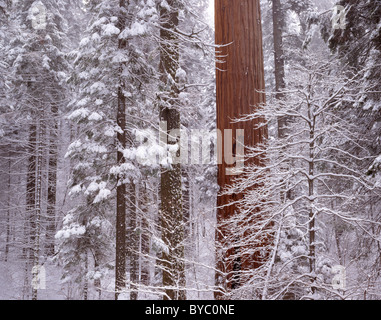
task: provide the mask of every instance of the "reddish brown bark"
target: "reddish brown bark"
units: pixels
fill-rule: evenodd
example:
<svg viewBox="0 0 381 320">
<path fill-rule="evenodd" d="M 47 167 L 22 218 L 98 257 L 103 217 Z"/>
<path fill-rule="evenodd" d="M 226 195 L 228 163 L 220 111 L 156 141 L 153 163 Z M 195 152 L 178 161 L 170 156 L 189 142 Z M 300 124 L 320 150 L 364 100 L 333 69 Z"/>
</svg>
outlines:
<svg viewBox="0 0 381 320">
<path fill-rule="evenodd" d="M 218 183 L 222 190 L 231 183 L 235 176 L 227 174 L 226 169 L 232 166 L 227 163 L 228 158 L 234 156 L 237 149 L 236 130 L 243 129 L 245 146 L 258 144 L 266 134 L 265 130 L 254 130 L 255 123 L 249 122 L 232 123 L 231 119 L 235 119 L 252 112 L 254 107 L 265 102 L 265 96 L 263 92 L 265 88 L 262 43 L 262 31 L 259 0 L 215 0 L 215 32 L 216 45 L 224 45 L 217 49 L 217 69 L 216 73 L 217 95 L 217 128 L 221 131 L 222 135 L 219 142 Z M 223 299 L 227 297 L 224 293 L 240 285 L 240 270 L 247 268 L 255 267 L 255 263 L 246 257 L 232 260 L 228 257 L 239 252 L 240 248 L 235 248 L 228 250 L 224 249 L 228 244 L 224 243 L 224 239 L 230 238 L 228 228 L 221 227 L 224 221 L 235 214 L 236 209 L 234 205 L 221 208 L 220 207 L 242 198 L 242 194 L 218 196 L 217 204 L 219 208 L 217 214 L 217 222 L 219 227 L 216 234 L 217 250 L 217 262 L 216 285 L 223 290 L 215 294 L 215 299 Z M 233 146 L 224 145 L 227 141 L 223 134 L 226 129 L 233 129 Z"/>
</svg>

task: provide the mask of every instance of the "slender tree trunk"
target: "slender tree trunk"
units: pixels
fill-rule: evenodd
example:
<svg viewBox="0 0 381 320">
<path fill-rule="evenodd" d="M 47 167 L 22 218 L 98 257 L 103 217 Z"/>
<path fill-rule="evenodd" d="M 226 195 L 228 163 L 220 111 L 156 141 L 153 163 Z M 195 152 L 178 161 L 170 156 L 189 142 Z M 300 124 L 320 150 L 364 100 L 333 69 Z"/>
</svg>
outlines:
<svg viewBox="0 0 381 320">
<path fill-rule="evenodd" d="M 87 276 L 88 272 L 88 255 L 86 251 L 85 260 L 85 275 L 84 279 L 83 294 L 83 300 L 88 300 L 88 293 L 89 289 Z"/>
<path fill-rule="evenodd" d="M 117 196 L 116 200 L 117 202 L 116 233 L 116 252 L 115 285 L 115 299 L 117 300 L 120 293 L 125 287 L 126 277 L 126 201 L 125 197 L 126 193 L 126 187 L 122 177 L 118 177 Z M 118 95 L 119 95 L 118 112 L 118 124 L 123 131 L 123 133 L 118 133 L 117 139 L 119 144 L 119 148 L 125 147 L 126 142 L 125 135 L 125 116 L 124 112 L 125 104 L 125 99 L 121 89 L 120 88 Z M 117 151 L 117 161 L 120 166 L 125 160 L 121 151 Z"/>
<path fill-rule="evenodd" d="M 314 160 L 315 154 L 315 119 L 310 106 L 308 106 L 308 116 L 310 120 L 310 133 L 309 156 L 309 174 L 308 183 L 310 203 L 309 204 L 309 222 L 308 226 L 309 240 L 309 269 L 310 273 L 314 276 L 316 268 L 316 247 L 315 240 L 316 236 L 315 223 L 315 213 L 313 209 L 314 195 L 314 170 L 315 164 Z M 313 293 L 315 290 L 314 286 L 312 286 Z"/>
<path fill-rule="evenodd" d="M 161 260 L 162 256 L 161 252 L 158 252 L 155 258 L 154 267 L 154 274 L 153 278 L 154 280 L 158 279 L 162 279 L 162 273 Z M 159 214 L 155 215 L 154 220 L 154 225 L 158 227 L 156 228 L 159 230 L 154 230 L 159 233 L 161 232 L 161 215 L 159 210 Z M 161 194 L 161 186 L 159 182 L 156 189 L 156 193 L 158 196 L 156 202 L 159 208 L 160 208 L 161 204 L 160 198 Z"/>
<path fill-rule="evenodd" d="M 116 208 L 116 255 L 115 278 L 115 300 L 117 300 L 121 291 L 125 288 L 126 280 L 126 200 L 126 185 L 123 180 L 123 177 L 118 177 L 117 185 Z M 120 65 L 119 78 L 118 97 L 117 124 L 121 130 L 121 131 L 117 133 L 117 159 L 118 165 L 122 165 L 125 161 L 122 150 L 126 148 L 126 98 L 124 94 L 125 84 L 121 76 L 124 68 L 125 64 Z M 126 25 L 127 11 L 129 0 L 120 0 L 119 5 L 119 29 L 124 30 Z M 126 48 L 126 41 L 121 39 L 120 38 L 117 49 L 122 50 Z"/>
<path fill-rule="evenodd" d="M 140 240 L 141 244 L 141 251 L 142 255 L 141 260 L 141 283 L 145 286 L 149 286 L 150 282 L 149 262 L 150 246 L 150 232 L 148 222 L 149 204 L 149 200 L 147 191 L 145 185 L 141 185 L 140 196 L 141 203 L 140 207 L 142 211 L 141 224 L 141 236 Z"/>
<path fill-rule="evenodd" d="M 35 219 L 36 187 L 36 166 L 37 159 L 36 155 L 37 145 L 37 127 L 35 123 L 30 125 L 29 129 L 28 154 L 29 154 L 27 171 L 26 192 L 26 220 L 24 226 L 24 243 L 22 251 L 23 258 L 25 259 L 25 278 L 23 292 L 23 297 L 27 299 L 29 295 L 28 293 L 30 289 L 30 265 L 33 265 L 33 247 L 35 240 L 35 236 L 34 232 L 35 228 L 34 217 Z"/>
<path fill-rule="evenodd" d="M 101 300 L 102 291 L 101 288 L 101 280 L 100 278 L 96 278 L 95 280 L 94 278 L 94 285 L 98 294 L 98 299 Z M 94 267 L 95 271 L 98 271 L 99 266 L 98 261 L 97 254 L 94 254 Z"/>
<path fill-rule="evenodd" d="M 35 216 L 33 219 L 34 229 L 33 227 L 34 238 L 33 261 L 34 279 L 38 279 L 38 274 L 35 274 L 40 272 L 40 263 L 39 259 L 40 249 L 40 240 L 42 207 L 41 199 L 42 195 L 42 169 L 43 147 L 45 124 L 44 122 L 40 121 L 39 126 L 39 133 L 37 149 L 36 174 L 36 181 L 35 204 Z M 32 288 L 32 300 L 37 300 L 38 296 L 38 287 L 36 286 Z"/>
<path fill-rule="evenodd" d="M 33 213 L 35 206 L 36 181 L 36 160 L 37 138 L 37 128 L 35 124 L 32 124 L 29 129 L 29 135 L 28 152 L 29 156 L 28 161 L 27 184 L 26 197 L 26 208 L 28 213 L 29 223 Z"/>
<path fill-rule="evenodd" d="M 187 170 L 186 168 L 182 170 L 183 184 L 183 213 L 184 219 L 185 233 L 187 239 L 191 234 L 191 221 L 190 214 L 191 216 L 190 199 L 190 188 L 189 175 Z"/>
<path fill-rule="evenodd" d="M 8 155 L 9 159 L 8 160 L 8 181 L 7 185 L 8 185 L 7 191 L 8 189 L 7 200 L 7 209 L 6 228 L 6 235 L 5 256 L 5 262 L 9 261 L 8 260 L 10 242 L 11 232 L 10 225 L 11 205 L 11 152 L 9 152 Z"/>
<path fill-rule="evenodd" d="M 285 61 L 283 43 L 283 32 L 285 25 L 284 13 L 282 7 L 281 0 L 272 0 L 273 35 L 274 55 L 274 65 L 275 87 L 276 95 L 275 93 L 275 98 L 279 100 L 283 98 L 284 94 L 281 92 L 286 88 L 285 81 Z M 278 119 L 278 137 L 281 139 L 286 137 L 287 133 L 287 128 L 289 120 L 287 116 L 279 116 Z M 287 192 L 281 191 L 280 195 L 281 201 L 285 201 L 286 199 L 290 199 L 292 196 L 291 192 Z M 284 186 L 284 189 L 287 189 L 287 186 Z"/>
<path fill-rule="evenodd" d="M 275 84 L 276 98 L 281 100 L 282 96 L 281 92 L 285 87 L 285 65 L 283 43 L 284 14 L 283 14 L 281 2 L 280 0 L 272 0 L 273 33 L 274 53 L 274 66 Z M 287 122 L 287 118 L 283 116 L 278 118 L 278 134 L 279 138 L 285 137 Z"/>
<path fill-rule="evenodd" d="M 57 161 L 58 153 L 57 155 L 58 132 L 58 122 L 57 118 L 58 114 L 58 110 L 57 106 L 53 103 L 51 110 L 53 121 L 53 125 L 50 134 L 49 156 L 48 167 L 48 181 L 47 204 L 47 220 L 46 251 L 48 256 L 53 256 L 55 252 L 55 245 L 56 221 L 56 200 L 57 178 Z"/>
<path fill-rule="evenodd" d="M 334 233 L 336 245 L 337 250 L 338 258 L 340 265 L 344 265 L 344 261 L 342 252 L 341 248 L 341 244 L 340 239 L 343 231 L 339 230 L 339 226 L 340 224 L 338 219 L 337 216 L 334 216 L 333 220 L 334 224 Z M 336 200 L 332 200 L 331 203 L 331 207 L 332 211 L 334 211 L 335 201 Z M 372 204 L 370 204 L 370 211 L 372 214 Z M 372 230 L 373 232 L 374 235 L 374 230 Z M 381 251 L 377 251 L 380 252 L 381 254 Z M 374 220 L 372 219 L 371 219 L 372 221 Z"/>
<path fill-rule="evenodd" d="M 163 242 L 166 246 L 162 256 L 163 278 L 163 287 L 167 288 L 165 291 L 164 299 L 175 300 L 184 300 L 186 297 L 185 289 L 184 238 L 183 209 L 182 199 L 181 164 L 172 164 L 171 168 L 165 167 L 161 167 L 161 187 L 160 191 L 161 201 L 161 234 Z M 162 95 L 160 103 L 160 122 L 167 124 L 165 140 L 167 145 L 175 144 L 176 142 L 168 136 L 172 130 L 179 130 L 181 125 L 180 114 L 177 103 L 178 89 L 174 82 L 176 78 L 176 72 L 179 67 L 179 57 L 178 38 L 174 32 L 178 25 L 179 21 L 179 1 L 175 0 L 167 0 L 168 6 L 160 6 L 160 15 L 161 23 L 160 38 L 161 42 L 160 61 L 160 66 L 161 80 L 163 87 Z M 180 156 L 179 150 L 176 156 Z"/>
<path fill-rule="evenodd" d="M 136 187 L 134 183 L 131 183 L 129 189 L 129 216 L 129 243 L 128 247 L 130 266 L 130 300 L 137 300 L 138 294 L 137 285 L 139 281 L 139 254 L 138 256 L 139 248 L 139 239 L 137 227 L 138 225 L 136 201 Z"/>
</svg>

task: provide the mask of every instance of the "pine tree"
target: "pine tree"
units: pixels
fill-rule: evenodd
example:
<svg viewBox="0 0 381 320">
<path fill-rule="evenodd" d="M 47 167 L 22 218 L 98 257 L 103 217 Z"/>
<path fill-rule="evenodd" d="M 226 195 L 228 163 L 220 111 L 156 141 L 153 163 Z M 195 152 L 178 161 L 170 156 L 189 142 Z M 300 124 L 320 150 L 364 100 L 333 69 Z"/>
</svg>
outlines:
<svg viewBox="0 0 381 320">
<path fill-rule="evenodd" d="M 86 229 L 93 219 L 101 220 L 103 224 L 111 224 L 117 227 L 111 229 L 99 229 L 97 233 L 107 244 L 112 234 L 116 236 L 116 245 L 114 249 L 116 259 L 115 298 L 126 291 L 127 273 L 127 258 L 132 265 L 136 260 L 125 255 L 132 252 L 130 246 L 136 249 L 136 245 L 126 241 L 134 236 L 137 228 L 127 228 L 127 222 L 133 223 L 135 207 L 129 203 L 129 195 L 132 187 L 141 175 L 138 164 L 135 160 L 137 150 L 135 143 L 135 130 L 142 114 L 150 112 L 144 106 L 148 99 L 145 93 L 153 68 L 145 57 L 145 50 L 151 45 L 145 38 L 156 11 L 151 1 L 138 3 L 144 6 L 138 6 L 136 1 L 99 1 L 91 3 L 88 9 L 92 14 L 86 33 L 80 43 L 79 49 L 73 53 L 75 64 L 78 70 L 72 79 L 73 83 L 79 85 L 77 95 L 70 105 L 72 109 L 69 119 L 75 123 L 79 132 L 69 148 L 67 156 L 76 164 L 72 173 L 71 190 L 72 195 L 77 194 L 80 205 L 74 210 L 74 215 L 80 217 Z M 95 247 L 87 249 L 103 252 L 94 241 Z M 81 205 L 83 195 L 88 198 L 86 206 Z M 82 265 L 84 261 L 78 260 L 76 265 Z M 86 233 L 79 238 L 87 237 Z M 67 243 L 63 246 L 73 246 Z M 86 250 L 84 244 L 81 250 Z"/>
<path fill-rule="evenodd" d="M 13 111 L 19 115 L 17 122 L 22 124 L 18 133 L 18 143 L 21 150 L 26 144 L 26 151 L 19 153 L 19 160 L 24 159 L 27 170 L 25 174 L 26 182 L 26 200 L 25 245 L 23 249 L 26 260 L 25 278 L 27 282 L 31 269 L 36 271 L 43 262 L 39 257 L 45 255 L 42 244 L 43 230 L 47 223 L 44 217 L 48 216 L 44 211 L 45 194 L 44 187 L 46 178 L 45 164 L 47 160 L 46 154 L 49 147 L 46 137 L 56 134 L 47 130 L 49 127 L 57 129 L 57 111 L 64 106 L 66 72 L 68 68 L 64 53 L 65 31 L 65 23 L 60 11 L 62 2 L 40 1 L 25 1 L 21 3 L 14 3 L 12 10 L 13 23 L 17 27 L 9 44 L 9 52 L 8 61 L 11 66 L 12 88 Z M 50 178 L 49 215 L 51 219 L 55 219 L 55 188 L 56 180 L 53 173 L 58 169 L 54 166 L 49 169 L 51 173 Z M 37 299 L 37 289 L 32 289 L 32 299 Z M 53 241 L 51 234 L 45 238 Z M 50 228 L 55 227 L 50 224 Z"/>
<path fill-rule="evenodd" d="M 324 39 L 328 42 L 330 49 L 338 54 L 342 63 L 347 64 L 351 67 L 359 71 L 365 68 L 368 70 L 361 79 L 363 87 L 362 91 L 364 95 L 350 108 L 353 108 L 353 112 L 357 114 L 357 120 L 360 126 L 371 136 L 373 141 L 368 145 L 369 149 L 376 154 L 380 154 L 380 146 L 378 142 L 380 134 L 379 129 L 378 122 L 380 107 L 380 85 L 379 81 L 380 75 L 381 51 L 380 47 L 381 43 L 381 29 L 380 27 L 381 5 L 379 1 L 360 1 L 342 0 L 335 3 L 345 9 L 345 26 L 340 29 L 332 29 L 332 24 L 326 21 L 321 29 Z M 371 174 L 378 171 L 378 163 L 376 160 L 369 173 Z"/>
<path fill-rule="evenodd" d="M 340 64 L 346 67 L 348 73 L 354 72 L 358 73 L 359 95 L 342 102 L 342 108 L 348 111 L 344 114 L 348 120 L 355 124 L 368 139 L 361 145 L 366 147 L 370 154 L 375 156 L 375 161 L 369 166 L 368 162 L 363 162 L 363 170 L 367 173 L 369 181 L 373 183 L 379 181 L 379 155 L 381 151 L 379 139 L 381 133 L 379 124 L 381 88 L 379 83 L 381 56 L 380 52 L 381 36 L 380 22 L 381 10 L 381 5 L 379 1 L 350 1 L 344 0 L 335 2 L 340 10 L 344 9 L 344 24 L 338 28 L 333 28 L 332 23 L 327 16 L 322 18 L 321 29 L 322 35 L 332 51 L 339 57 Z M 374 263 L 367 263 L 365 256 L 362 260 L 358 288 L 367 286 L 368 297 L 372 297 L 373 292 L 371 288 L 379 279 L 379 271 L 381 266 L 377 258 Z M 365 217 L 373 221 L 378 219 L 377 210 L 379 206 L 379 197 L 368 195 L 368 204 L 363 212 Z M 369 226 L 361 236 L 363 246 L 367 247 L 366 255 L 378 252 L 378 245 L 372 239 L 367 236 L 367 232 L 374 233 L 374 227 Z M 344 245 L 346 233 L 339 228 L 338 237 L 338 244 Z M 361 257 L 366 254 L 357 249 L 357 254 Z M 354 151 L 361 153 L 361 149 Z"/>
<path fill-rule="evenodd" d="M 180 163 L 175 163 L 161 169 L 161 180 L 160 191 L 161 205 L 160 209 L 161 229 L 161 238 L 167 249 L 163 252 L 163 286 L 167 288 L 165 294 L 164 299 L 176 300 L 183 300 L 186 298 L 184 289 L 185 285 L 184 262 L 184 229 L 183 218 L 182 185 L 181 167 Z M 179 74 L 177 70 L 181 70 L 179 63 L 179 40 L 176 32 L 179 22 L 180 1 L 169 1 L 160 5 L 160 46 L 160 72 L 161 90 L 159 99 L 160 109 L 160 119 L 161 123 L 165 124 L 164 133 L 164 141 L 165 145 L 175 145 L 178 141 L 178 137 L 171 137 L 170 133 L 181 128 L 180 112 L 178 102 L 178 90 L 177 83 Z M 180 156 L 180 150 L 177 150 L 177 156 Z"/>
</svg>

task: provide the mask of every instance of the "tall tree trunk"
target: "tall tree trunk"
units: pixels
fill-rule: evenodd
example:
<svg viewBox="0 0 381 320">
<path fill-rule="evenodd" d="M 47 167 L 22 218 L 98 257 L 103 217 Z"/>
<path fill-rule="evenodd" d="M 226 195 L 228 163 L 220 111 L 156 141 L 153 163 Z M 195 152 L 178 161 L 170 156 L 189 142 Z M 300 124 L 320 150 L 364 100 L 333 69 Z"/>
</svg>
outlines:
<svg viewBox="0 0 381 320">
<path fill-rule="evenodd" d="M 161 167 L 161 186 L 160 190 L 161 204 L 161 232 L 162 240 L 166 247 L 162 254 L 163 280 L 163 286 L 165 290 L 164 300 L 182 300 L 186 299 L 185 286 L 184 241 L 184 230 L 182 200 L 182 187 L 181 166 L 179 162 L 169 167 Z M 180 118 L 180 114 L 177 103 L 178 90 L 175 82 L 176 76 L 176 72 L 179 67 L 179 54 L 178 39 L 175 32 L 179 22 L 179 1 L 175 0 L 167 0 L 168 6 L 160 6 L 160 17 L 161 23 L 160 38 L 161 42 L 160 59 L 160 69 L 162 88 L 160 106 L 160 120 L 162 124 L 166 124 L 166 130 L 165 141 L 166 145 L 176 144 L 178 142 L 168 136 L 172 130 L 179 130 L 181 125 Z M 178 151 L 176 156 L 180 157 L 180 151 Z"/>
<path fill-rule="evenodd" d="M 265 102 L 264 88 L 264 75 L 260 5 L 260 0 L 215 0 L 215 31 L 216 45 L 223 45 L 217 49 L 218 60 L 216 73 L 217 107 L 217 127 L 222 134 L 218 142 L 218 183 L 222 191 L 227 186 L 232 183 L 234 176 L 231 170 L 231 160 L 234 159 L 237 165 L 239 160 L 236 156 L 243 130 L 244 146 L 250 146 L 260 143 L 266 134 L 266 130 L 253 130 L 253 122 L 232 123 L 230 119 L 235 119 L 252 112 L 252 107 Z M 233 217 L 237 208 L 233 205 L 227 206 L 227 204 L 242 198 L 241 194 L 219 196 L 217 202 L 218 209 L 217 214 L 216 249 L 216 286 L 215 299 L 226 299 L 231 289 L 241 285 L 241 270 L 250 268 L 259 267 L 256 256 L 244 257 L 238 256 L 232 261 L 232 257 L 241 252 L 239 247 L 227 250 L 226 247 L 232 247 L 224 239 L 231 238 L 228 228 L 221 227 L 227 219 Z"/>
<path fill-rule="evenodd" d="M 314 202 L 314 177 L 315 161 L 314 163 L 315 155 L 315 115 L 313 114 L 312 107 L 308 104 L 308 117 L 310 120 L 310 130 L 309 159 L 310 157 L 309 166 L 309 176 L 308 180 L 309 196 L 310 200 L 309 205 L 309 221 L 308 225 L 309 243 L 309 269 L 311 276 L 315 277 L 316 263 L 316 246 L 315 241 L 316 235 L 315 222 L 316 220 L 313 202 Z M 316 288 L 312 284 L 312 292 L 314 293 Z M 313 278 L 312 282 L 316 281 Z"/>
<path fill-rule="evenodd" d="M 54 103 L 51 108 L 51 112 L 53 121 L 53 125 L 50 134 L 49 154 L 48 169 L 47 211 L 47 218 L 46 251 L 48 256 L 53 256 L 55 252 L 55 245 L 56 221 L 56 201 L 57 179 L 57 161 L 58 153 L 57 155 L 58 132 L 58 108 Z"/>
<path fill-rule="evenodd" d="M 137 209 L 136 202 L 136 187 L 134 183 L 131 183 L 129 189 L 129 223 L 129 235 L 128 233 L 129 242 L 128 249 L 130 265 L 130 300 L 137 300 L 138 294 L 137 285 L 139 281 L 139 254 L 138 256 L 139 248 L 139 239 L 137 227 L 138 225 Z"/>
<path fill-rule="evenodd" d="M 36 172 L 35 205 L 34 214 L 36 215 L 32 218 L 33 224 L 34 244 L 33 253 L 33 261 L 34 279 L 38 279 L 40 270 L 40 263 L 39 259 L 40 249 L 40 239 L 42 207 L 41 196 L 42 198 L 42 172 L 43 150 L 44 136 L 45 124 L 42 120 L 39 123 L 39 129 L 37 150 Z M 37 300 L 38 296 L 38 284 L 32 288 L 32 300 Z"/>
<path fill-rule="evenodd" d="M 186 238 L 190 236 L 191 234 L 191 215 L 190 198 L 190 194 L 191 190 L 190 189 L 189 174 L 187 168 L 182 169 L 183 185 L 183 210 L 185 233 Z"/>
<path fill-rule="evenodd" d="M 285 26 L 285 22 L 283 10 L 281 0 L 272 0 L 272 9 L 273 31 L 274 59 L 275 92 L 276 90 L 275 97 L 277 99 L 282 99 L 284 95 L 282 92 L 286 87 L 285 80 L 285 60 L 283 44 L 283 31 Z M 288 116 L 279 116 L 278 119 L 278 137 L 281 139 L 286 137 L 287 133 L 287 128 L 289 120 Z M 281 202 L 292 197 L 291 191 L 287 192 L 282 191 L 280 194 Z M 284 189 L 287 189 L 287 186 L 284 186 Z"/>
<path fill-rule="evenodd" d="M 25 276 L 23 292 L 23 297 L 28 298 L 30 287 L 30 266 L 33 265 L 33 245 L 35 240 L 34 229 L 35 226 L 34 221 L 36 193 L 36 163 L 37 159 L 36 155 L 37 145 L 37 125 L 34 123 L 29 126 L 29 138 L 27 150 L 29 155 L 28 159 L 26 183 L 26 214 L 24 228 L 24 242 L 22 250 L 22 255 L 25 260 Z"/>
<path fill-rule="evenodd" d="M 87 275 L 88 273 L 88 254 L 86 250 L 85 257 L 85 272 L 83 290 L 83 300 L 87 301 L 88 299 L 88 294 L 89 288 Z"/>
<path fill-rule="evenodd" d="M 117 186 L 116 207 L 116 255 L 115 278 L 115 300 L 117 300 L 121 291 L 125 288 L 126 280 L 126 200 L 126 185 L 123 180 L 123 177 L 118 176 Z M 118 165 L 122 165 L 125 161 L 122 150 L 126 148 L 126 98 L 124 94 L 125 86 L 124 81 L 121 76 L 125 65 L 124 63 L 120 66 L 119 75 L 118 100 L 117 119 L 117 124 L 120 129 L 117 134 L 117 159 Z M 120 0 L 119 5 L 119 19 L 118 28 L 121 30 L 125 30 L 129 0 Z M 121 39 L 120 38 L 117 49 L 122 50 L 126 48 L 126 41 Z"/>
<path fill-rule="evenodd" d="M 101 300 L 102 293 L 101 284 L 101 279 L 100 277 L 96 277 L 98 278 L 94 279 L 94 284 L 96 291 L 98 294 L 98 300 Z M 94 256 L 94 267 L 95 271 L 98 271 L 99 267 L 98 258 L 96 253 Z"/>
<path fill-rule="evenodd" d="M 285 87 L 285 65 L 283 43 L 284 14 L 283 14 L 281 2 L 280 0 L 272 0 L 272 7 L 273 29 L 274 56 L 274 66 L 275 84 L 276 98 L 281 100 L 282 96 L 281 92 Z M 285 132 L 287 124 L 287 117 L 280 117 L 278 120 L 278 135 L 281 139 L 285 136 Z"/>
<path fill-rule="evenodd" d="M 31 124 L 29 130 L 29 135 L 28 152 L 29 156 L 28 161 L 27 182 L 26 187 L 27 188 L 26 193 L 26 207 L 29 223 L 34 211 L 35 205 L 36 181 L 36 160 L 37 138 L 37 127 L 35 124 Z"/>
<path fill-rule="evenodd" d="M 123 177 L 118 177 L 117 187 L 116 208 L 116 256 L 115 279 L 115 299 L 117 300 L 120 293 L 125 287 L 126 277 L 126 201 L 125 197 L 126 193 L 126 186 L 123 181 Z M 125 99 L 121 88 L 119 89 L 118 96 L 118 125 L 124 133 L 118 133 L 117 137 L 119 148 L 125 147 L 126 142 L 125 133 Z M 125 160 L 122 151 L 117 151 L 117 158 L 118 164 L 121 165 Z"/>
<path fill-rule="evenodd" d="M 142 211 L 141 222 L 141 233 L 140 240 L 141 246 L 141 264 L 140 262 L 141 268 L 141 283 L 145 286 L 149 286 L 150 282 L 149 262 L 150 246 L 150 232 L 148 222 L 149 206 L 149 202 L 148 193 L 145 185 L 141 184 L 140 195 L 140 203 L 141 201 L 140 207 Z"/>
<path fill-rule="evenodd" d="M 8 260 L 9 251 L 10 243 L 11 229 L 10 225 L 11 205 L 11 152 L 9 152 L 8 155 L 9 159 L 8 160 L 8 180 L 7 187 L 8 192 L 7 197 L 7 208 L 6 229 L 6 236 L 5 255 L 5 262 L 9 261 Z"/>
</svg>

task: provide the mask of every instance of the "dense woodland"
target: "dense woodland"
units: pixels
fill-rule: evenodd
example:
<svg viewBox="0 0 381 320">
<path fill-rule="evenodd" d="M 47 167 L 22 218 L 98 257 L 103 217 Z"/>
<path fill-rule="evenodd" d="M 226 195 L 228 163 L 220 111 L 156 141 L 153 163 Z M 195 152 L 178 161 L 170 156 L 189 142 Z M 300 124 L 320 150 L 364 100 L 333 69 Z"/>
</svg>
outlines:
<svg viewBox="0 0 381 320">
<path fill-rule="evenodd" d="M 220 48 L 234 43 L 215 43 L 215 28 L 223 28 L 213 23 L 213 0 L 0 0 L 0 299 L 21 300 L 65 299 L 70 300 L 118 299 L 143 300 L 227 299 L 264 300 L 379 300 L 381 294 L 381 0 L 240 0 L 261 14 L 262 47 L 256 49 L 264 59 L 255 66 L 264 70 L 266 102 L 251 105 L 238 117 L 228 120 L 234 125 L 244 125 L 263 133 L 261 140 L 252 145 L 245 145 L 245 165 L 226 187 L 218 183 L 219 137 L 216 114 L 216 72 L 224 72 Z M 232 202 L 218 207 L 218 197 L 233 198 Z M 235 213 L 219 219 L 218 212 L 229 212 L 230 205 Z"/>
</svg>

